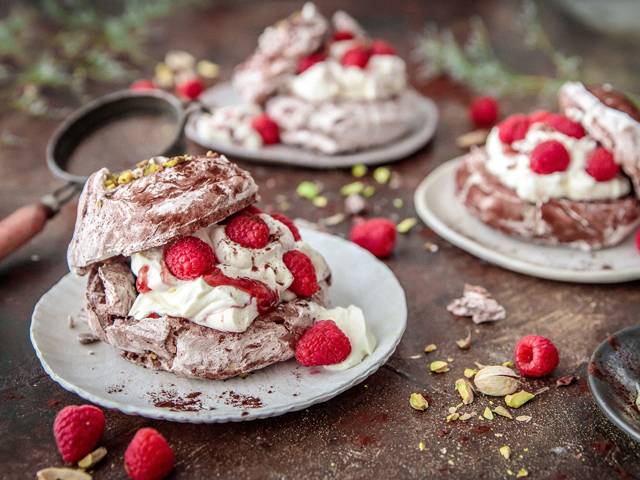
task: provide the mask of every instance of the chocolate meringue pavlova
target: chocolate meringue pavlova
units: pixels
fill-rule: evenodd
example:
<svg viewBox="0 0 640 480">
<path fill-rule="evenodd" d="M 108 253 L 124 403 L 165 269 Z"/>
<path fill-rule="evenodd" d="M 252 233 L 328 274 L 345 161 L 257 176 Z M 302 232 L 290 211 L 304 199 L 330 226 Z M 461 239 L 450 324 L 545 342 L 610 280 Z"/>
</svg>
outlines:
<svg viewBox="0 0 640 480">
<path fill-rule="evenodd" d="M 88 276 L 85 306 L 90 327 L 99 338 L 119 350 L 126 359 L 153 369 L 166 370 L 182 376 L 221 379 L 239 375 L 296 357 L 304 365 L 322 365 L 332 369 L 346 369 L 358 363 L 375 348 L 375 340 L 367 328 L 362 311 L 356 307 L 327 309 L 327 292 L 332 277 L 329 268 L 322 256 L 302 240 L 296 226 L 282 214 L 267 215 L 254 205 L 258 189 L 250 174 L 216 153 L 204 156 L 156 157 L 140 163 L 137 168 L 116 174 L 103 169 L 90 176 L 80 198 L 77 221 L 67 258 L 72 272 Z"/>
<path fill-rule="evenodd" d="M 461 200 L 469 211 L 490 226 L 508 234 L 547 244 L 559 244 L 589 250 L 616 245 L 626 238 L 640 222 L 640 204 L 638 198 L 640 179 L 640 114 L 630 101 L 607 85 L 590 87 L 571 81 L 562 86 L 559 92 L 559 101 L 562 113 L 538 111 L 528 115 L 520 114 L 512 115 L 490 131 L 484 148 L 476 149 L 464 157 L 456 175 L 456 189 Z"/>
<path fill-rule="evenodd" d="M 222 141 L 253 149 L 279 142 L 329 154 L 360 150 L 386 144 L 407 134 L 416 124 L 418 113 L 416 102 L 417 94 L 408 84 L 405 62 L 386 41 L 371 39 L 360 25 L 344 11 L 337 11 L 329 22 L 312 3 L 306 3 L 301 10 L 265 29 L 258 41 L 257 50 L 235 69 L 232 86 L 245 103 L 225 106 L 199 117 L 197 127 L 199 137 L 212 141 Z"/>
</svg>

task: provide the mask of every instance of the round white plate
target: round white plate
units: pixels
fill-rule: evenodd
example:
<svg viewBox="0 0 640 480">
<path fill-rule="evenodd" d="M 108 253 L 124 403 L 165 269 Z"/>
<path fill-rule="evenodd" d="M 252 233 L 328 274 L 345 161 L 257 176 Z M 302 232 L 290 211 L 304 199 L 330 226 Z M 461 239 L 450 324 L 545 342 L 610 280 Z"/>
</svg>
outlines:
<svg viewBox="0 0 640 480">
<path fill-rule="evenodd" d="M 455 194 L 455 171 L 461 159 L 454 159 L 440 166 L 428 175 L 418 187 L 414 195 L 414 202 L 417 213 L 425 223 L 439 235 L 456 246 L 484 260 L 510 270 L 537 277 L 561 281 L 581 283 L 614 283 L 640 279 L 640 256 L 635 250 L 633 237 L 617 246 L 592 252 L 587 252 L 561 246 L 548 246 L 519 240 L 505 235 L 489 227 L 469 213 Z"/>
<path fill-rule="evenodd" d="M 418 111 L 413 129 L 406 135 L 388 144 L 353 153 L 329 155 L 288 145 L 273 145 L 258 149 L 250 149 L 224 142 L 214 141 L 200 138 L 195 127 L 199 114 L 193 114 L 187 123 L 185 131 L 188 138 L 202 146 L 230 156 L 266 163 L 291 165 L 321 169 L 347 167 L 358 164 L 364 164 L 368 165 L 386 163 L 400 160 L 412 154 L 428 143 L 434 135 L 438 121 L 438 111 L 434 102 L 427 98 L 415 92 Z M 207 106 L 216 107 L 238 104 L 242 102 L 229 83 L 223 83 L 209 89 L 201 95 L 200 101 Z"/>
<path fill-rule="evenodd" d="M 341 372 L 331 372 L 321 368 L 305 368 L 290 360 L 255 372 L 245 378 L 234 378 L 224 381 L 197 380 L 182 378 L 169 373 L 152 371 L 124 360 L 112 346 L 102 342 L 86 345 L 79 344 L 77 333 L 89 331 L 85 323 L 68 328 L 68 315 L 80 312 L 86 284 L 84 279 L 67 274 L 41 298 L 34 310 L 31 326 L 31 340 L 37 355 L 49 376 L 63 387 L 98 405 L 119 410 L 125 413 L 175 421 L 200 423 L 238 421 L 269 417 L 306 408 L 314 404 L 328 400 L 364 380 L 386 362 L 393 353 L 405 330 L 407 311 L 404 291 L 395 276 L 386 265 L 353 243 L 338 237 L 301 228 L 302 236 L 326 258 L 333 272 L 330 296 L 333 305 L 342 306 L 353 304 L 363 309 L 369 326 L 379 341 L 376 349 L 357 366 Z"/>
</svg>

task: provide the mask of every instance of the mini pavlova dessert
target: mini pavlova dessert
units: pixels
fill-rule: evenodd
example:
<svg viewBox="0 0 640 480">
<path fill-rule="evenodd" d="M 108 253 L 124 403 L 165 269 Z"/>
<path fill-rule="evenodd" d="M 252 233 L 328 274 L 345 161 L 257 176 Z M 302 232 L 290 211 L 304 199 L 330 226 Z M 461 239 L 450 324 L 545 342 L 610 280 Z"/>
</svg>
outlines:
<svg viewBox="0 0 640 480">
<path fill-rule="evenodd" d="M 280 142 L 330 154 L 360 150 L 388 143 L 408 133 L 416 124 L 416 94 L 408 85 L 405 62 L 387 42 L 370 38 L 359 24 L 345 12 L 339 11 L 334 14 L 330 23 L 312 3 L 307 3 L 301 10 L 265 30 L 259 38 L 257 49 L 249 59 L 237 67 L 233 79 L 233 87 L 247 104 L 227 106 L 199 118 L 197 127 L 200 138 L 231 142 L 249 148 Z M 246 130 L 254 130 L 256 138 L 247 139 Z"/>
<path fill-rule="evenodd" d="M 559 92 L 559 101 L 562 113 L 538 111 L 528 115 L 518 114 L 510 116 L 490 131 L 484 148 L 476 149 L 464 157 L 456 175 L 456 191 L 467 209 L 485 223 L 505 233 L 547 244 L 560 244 L 587 250 L 613 246 L 624 240 L 640 221 L 640 204 L 637 197 L 640 178 L 640 114 L 630 101 L 609 86 L 587 87 L 580 83 L 572 82 L 562 86 Z"/>
<path fill-rule="evenodd" d="M 90 327 L 99 338 L 119 350 L 126 359 L 149 368 L 169 371 L 181 376 L 221 379 L 247 373 L 294 357 L 305 366 L 320 365 L 339 370 L 353 367 L 374 350 L 377 341 L 368 329 L 362 312 L 357 306 L 328 308 L 327 295 L 332 273 L 321 255 L 302 240 L 294 223 L 283 214 L 266 214 L 254 205 L 258 189 L 250 174 L 216 153 L 204 156 L 156 157 L 140 163 L 137 168 L 114 175 L 104 168 L 90 176 L 80 197 L 77 222 L 68 253 L 69 269 L 80 275 L 88 275 L 85 306 Z"/>
</svg>

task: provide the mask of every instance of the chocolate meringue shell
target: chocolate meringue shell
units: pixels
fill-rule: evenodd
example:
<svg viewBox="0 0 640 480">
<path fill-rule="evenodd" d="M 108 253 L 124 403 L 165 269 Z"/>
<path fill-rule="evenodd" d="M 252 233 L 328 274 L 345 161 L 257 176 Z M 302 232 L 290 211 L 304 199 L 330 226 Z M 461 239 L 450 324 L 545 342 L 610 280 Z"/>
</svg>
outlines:
<svg viewBox="0 0 640 480">
<path fill-rule="evenodd" d="M 163 245 L 174 238 L 191 234 L 202 228 L 215 223 L 250 205 L 255 201 L 258 188 L 249 173 L 218 154 L 204 156 L 188 157 L 186 161 L 147 176 L 144 176 L 110 190 L 105 185 L 110 173 L 105 167 L 89 177 L 80 197 L 76 225 L 68 251 L 69 268 L 79 274 L 85 274 L 87 267 L 94 263 Z"/>
</svg>

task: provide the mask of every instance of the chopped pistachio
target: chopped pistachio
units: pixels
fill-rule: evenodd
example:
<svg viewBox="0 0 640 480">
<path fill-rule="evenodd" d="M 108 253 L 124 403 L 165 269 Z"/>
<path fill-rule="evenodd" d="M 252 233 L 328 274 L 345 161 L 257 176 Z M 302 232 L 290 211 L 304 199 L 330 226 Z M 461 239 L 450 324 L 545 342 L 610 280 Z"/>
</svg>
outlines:
<svg viewBox="0 0 640 480">
<path fill-rule="evenodd" d="M 199 75 L 205 78 L 214 78 L 218 77 L 219 73 L 219 65 L 215 63 L 208 60 L 200 60 L 197 64 L 197 71 Z"/>
<path fill-rule="evenodd" d="M 485 129 L 478 129 L 461 135 L 456 139 L 456 143 L 459 148 L 466 149 L 470 148 L 471 146 L 480 145 L 484 144 L 487 137 L 489 131 Z"/>
<path fill-rule="evenodd" d="M 469 379 L 474 377 L 478 371 L 478 370 L 470 368 L 465 368 L 463 373 L 466 378 L 470 378 Z"/>
<path fill-rule="evenodd" d="M 456 340 L 456 344 L 460 349 L 465 350 L 469 349 L 471 346 L 471 332 L 468 328 L 466 338 Z"/>
<path fill-rule="evenodd" d="M 396 208 L 401 208 L 404 206 L 404 202 L 403 199 L 399 198 L 395 198 L 394 200 L 393 198 L 392 205 Z"/>
<path fill-rule="evenodd" d="M 475 414 L 473 413 L 463 413 L 459 418 L 459 420 L 464 421 L 466 421 L 472 418 Z"/>
<path fill-rule="evenodd" d="M 373 177 L 377 183 L 382 184 L 384 184 L 388 182 L 391 176 L 391 171 L 389 168 L 385 167 L 379 167 L 375 169 L 373 173 Z"/>
<path fill-rule="evenodd" d="M 399 223 L 397 224 L 396 229 L 399 233 L 404 234 L 409 232 L 417 223 L 417 219 L 412 217 L 403 220 Z"/>
<path fill-rule="evenodd" d="M 107 190 L 111 190 L 115 188 L 116 187 L 116 183 L 113 180 L 109 179 L 105 181 L 104 185 Z"/>
<path fill-rule="evenodd" d="M 637 395 L 635 401 L 635 405 L 638 410 L 640 410 L 640 383 L 636 383 L 636 389 Z"/>
<path fill-rule="evenodd" d="M 514 474 L 514 473 L 511 469 L 507 469 L 506 472 L 509 476 L 513 476 Z"/>
<path fill-rule="evenodd" d="M 354 177 L 360 178 L 365 176 L 368 170 L 368 169 L 365 165 L 361 164 L 357 164 L 352 167 L 351 172 Z"/>
<path fill-rule="evenodd" d="M 509 446 L 508 445 L 504 445 L 499 448 L 499 450 L 500 454 L 507 460 L 509 460 L 511 454 L 511 450 Z"/>
<path fill-rule="evenodd" d="M 91 480 L 92 476 L 82 470 L 67 468 L 48 467 L 50 468 L 40 469 L 36 474 L 36 480 Z"/>
<path fill-rule="evenodd" d="M 517 478 L 521 478 L 529 476 L 528 475 L 528 471 L 524 468 L 522 468 L 517 472 L 516 477 Z"/>
<path fill-rule="evenodd" d="M 514 363 L 513 362 L 509 360 L 502 363 L 501 365 L 505 367 L 512 368 L 514 367 Z"/>
<path fill-rule="evenodd" d="M 99 462 L 106 456 L 107 452 L 106 448 L 100 447 L 88 454 L 80 460 L 78 462 L 78 467 L 85 470 L 91 468 Z"/>
<path fill-rule="evenodd" d="M 428 402 L 424 396 L 420 393 L 415 392 L 410 395 L 409 403 L 412 408 L 419 411 L 424 411 L 429 407 Z"/>
<path fill-rule="evenodd" d="M 489 407 L 486 407 L 484 411 L 482 416 L 486 419 L 489 420 L 493 420 L 494 418 L 493 413 Z"/>
<path fill-rule="evenodd" d="M 118 176 L 117 183 L 120 185 L 128 183 L 130 183 L 134 178 L 133 174 L 131 170 L 125 170 Z"/>
<path fill-rule="evenodd" d="M 531 422 L 532 417 L 527 415 L 519 415 L 521 416 L 516 416 L 515 419 L 516 421 L 528 423 L 530 420 Z"/>
<path fill-rule="evenodd" d="M 174 75 L 171 69 L 164 63 L 158 63 L 155 68 L 155 72 L 154 81 L 157 85 L 164 88 L 171 87 L 174 81 Z"/>
<path fill-rule="evenodd" d="M 327 206 L 328 202 L 327 198 L 321 195 L 312 199 L 312 202 L 314 206 L 321 208 L 323 208 Z"/>
<path fill-rule="evenodd" d="M 449 422 L 458 420 L 460 416 L 460 414 L 456 412 L 450 414 L 446 417 L 446 421 L 447 423 Z"/>
<path fill-rule="evenodd" d="M 371 186 L 372 185 L 368 185 L 363 189 L 362 194 L 364 197 L 368 198 L 372 197 L 375 193 L 375 187 Z"/>
<path fill-rule="evenodd" d="M 176 166 L 179 162 L 179 158 L 173 158 L 163 163 L 163 167 L 167 167 L 168 168 Z"/>
<path fill-rule="evenodd" d="M 496 406 L 493 410 L 493 412 L 501 416 L 511 419 L 513 419 L 513 417 L 511 414 L 505 407 L 501 406 Z"/>
<path fill-rule="evenodd" d="M 420 441 L 418 445 L 418 449 L 421 451 L 424 451 L 426 449 L 426 445 L 424 441 Z"/>
<path fill-rule="evenodd" d="M 302 181 L 297 187 L 296 191 L 299 196 L 306 199 L 311 200 L 319 195 L 320 191 L 319 186 L 315 182 L 309 181 Z"/>
<path fill-rule="evenodd" d="M 361 181 L 357 181 L 341 186 L 340 193 L 344 196 L 348 196 L 354 194 L 359 194 L 363 192 L 365 185 Z"/>
<path fill-rule="evenodd" d="M 535 395 L 524 390 L 517 392 L 517 393 L 505 396 L 505 402 L 509 407 L 514 408 L 518 408 L 520 407 L 535 397 Z"/>
<path fill-rule="evenodd" d="M 454 362 L 454 359 L 451 357 L 447 357 L 446 361 L 450 363 Z"/>
<path fill-rule="evenodd" d="M 449 371 L 449 367 L 447 362 L 439 360 L 431 362 L 430 367 L 430 371 L 436 373 L 444 373 Z"/>
<path fill-rule="evenodd" d="M 462 400 L 465 405 L 471 404 L 474 400 L 474 392 L 472 387 L 468 380 L 464 379 L 465 378 L 460 378 L 455 381 L 455 387 L 459 394 Z"/>
<path fill-rule="evenodd" d="M 458 409 L 458 407 L 456 406 L 451 406 L 453 407 L 449 407 L 448 410 L 449 414 L 456 413 Z"/>
<path fill-rule="evenodd" d="M 149 162 L 143 169 L 143 175 L 146 176 L 157 172 L 163 169 L 162 168 L 161 166 L 154 163 Z"/>
<path fill-rule="evenodd" d="M 436 344 L 429 344 L 424 347 L 424 352 L 426 353 L 430 353 L 438 349 Z"/>
<path fill-rule="evenodd" d="M 486 366 L 478 371 L 474 378 L 474 382 L 477 389 L 483 394 L 493 396 L 501 396 L 513 393 L 519 386 L 518 376 L 514 371 L 507 367 L 497 366 Z"/>
</svg>

